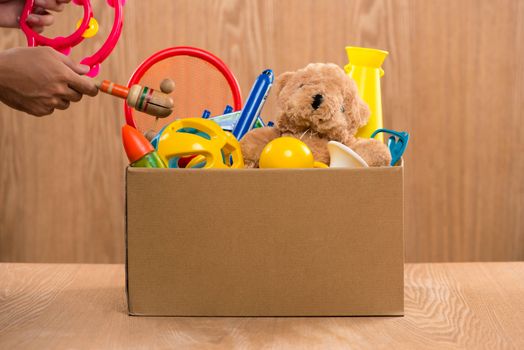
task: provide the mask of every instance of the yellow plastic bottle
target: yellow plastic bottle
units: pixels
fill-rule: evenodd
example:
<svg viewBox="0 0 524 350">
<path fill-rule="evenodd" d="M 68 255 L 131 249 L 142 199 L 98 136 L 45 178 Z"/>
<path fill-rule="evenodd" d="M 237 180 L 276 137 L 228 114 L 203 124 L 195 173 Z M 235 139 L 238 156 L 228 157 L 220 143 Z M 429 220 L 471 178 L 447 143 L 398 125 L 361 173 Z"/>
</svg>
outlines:
<svg viewBox="0 0 524 350">
<path fill-rule="evenodd" d="M 370 115 L 368 124 L 359 129 L 356 137 L 369 138 L 374 131 L 383 127 L 380 78 L 385 74 L 381 67 L 389 52 L 381 50 L 357 47 L 345 47 L 349 62 L 344 68 L 346 73 L 355 80 L 361 97 L 368 105 L 370 109 Z M 383 142 L 382 134 L 378 134 L 376 138 Z"/>
</svg>

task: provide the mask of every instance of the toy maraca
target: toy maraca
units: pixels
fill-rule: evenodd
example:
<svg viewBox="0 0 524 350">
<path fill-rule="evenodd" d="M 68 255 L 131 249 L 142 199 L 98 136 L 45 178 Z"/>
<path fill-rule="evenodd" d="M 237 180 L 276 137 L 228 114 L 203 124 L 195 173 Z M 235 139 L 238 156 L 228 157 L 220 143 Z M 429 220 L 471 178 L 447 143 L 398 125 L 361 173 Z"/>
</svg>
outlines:
<svg viewBox="0 0 524 350">
<path fill-rule="evenodd" d="M 166 94 L 173 92 L 175 83 L 169 79 L 165 79 L 160 86 L 161 92 L 155 90 L 148 87 L 144 87 L 137 84 L 133 85 L 129 88 L 115 83 L 108 80 L 104 80 L 96 83 L 96 84 L 100 91 L 118 97 L 125 99 L 128 106 L 137 110 L 159 118 L 164 118 L 168 116 L 172 113 L 174 104 L 172 98 Z"/>
<path fill-rule="evenodd" d="M 28 46 L 49 46 L 66 55 L 70 53 L 72 48 L 79 44 L 86 38 L 94 36 L 98 29 L 98 23 L 94 18 L 90 0 L 73 0 L 74 3 L 83 7 L 84 11 L 84 17 L 77 25 L 77 29 L 71 35 L 64 37 L 47 38 L 37 33 L 27 25 L 26 20 L 33 10 L 34 4 L 34 0 L 26 0 L 20 19 L 20 26 L 27 38 Z M 113 26 L 109 35 L 99 50 L 92 55 L 84 58 L 80 63 L 89 66 L 91 69 L 87 75 L 91 77 L 98 75 L 100 69 L 100 65 L 109 55 L 115 46 L 120 36 L 122 30 L 123 20 L 122 6 L 126 0 L 108 0 L 107 2 L 110 7 L 114 8 L 114 17 Z"/>
</svg>

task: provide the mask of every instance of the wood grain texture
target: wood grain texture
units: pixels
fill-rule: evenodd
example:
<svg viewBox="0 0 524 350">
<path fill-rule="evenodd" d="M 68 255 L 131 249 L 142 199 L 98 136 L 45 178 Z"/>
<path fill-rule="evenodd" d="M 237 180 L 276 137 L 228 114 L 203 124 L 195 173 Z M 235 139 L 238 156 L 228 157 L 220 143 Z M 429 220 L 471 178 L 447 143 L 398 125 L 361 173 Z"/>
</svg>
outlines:
<svg viewBox="0 0 524 350">
<path fill-rule="evenodd" d="M 384 65 L 383 102 L 386 127 L 408 131 L 413 135 L 406 155 L 405 202 L 406 261 L 524 260 L 524 170 L 522 121 L 524 102 L 524 3 L 516 0 L 491 1 L 487 0 L 341 0 L 321 1 L 303 0 L 269 1 L 241 0 L 156 0 L 152 1 L 129 1 L 126 6 L 123 37 L 113 54 L 103 67 L 103 76 L 124 83 L 139 63 L 150 54 L 168 46 L 191 45 L 207 49 L 222 58 L 237 76 L 245 96 L 258 73 L 269 66 L 277 73 L 299 68 L 310 62 L 327 61 L 342 65 L 346 63 L 344 48 L 348 44 L 386 49 L 391 52 Z M 107 95 L 84 101 L 50 118 L 36 119 L 0 106 L 0 251 L 0 261 L 123 262 L 123 169 L 126 164 L 120 144 L 119 127 L 123 122 L 120 102 Z M 0 49 L 25 44 L 20 31 L 0 30 Z M 62 15 L 54 30 L 65 34 L 79 15 L 75 10 L 75 16 Z M 110 13 L 103 0 L 95 0 L 96 17 L 110 19 Z M 271 96 L 262 114 L 268 120 L 275 114 L 275 104 Z M 85 45 L 89 49 L 99 42 L 95 39 Z"/>
<path fill-rule="evenodd" d="M 406 264 L 405 284 L 405 317 L 307 318 L 207 318 L 127 317 L 124 287 L 124 269 L 122 265 L 0 264 L 0 349 L 142 349 L 165 348 L 204 349 L 280 349 L 284 348 L 313 349 L 518 349 L 524 348 L 524 305 L 523 262 L 501 263 Z"/>
</svg>

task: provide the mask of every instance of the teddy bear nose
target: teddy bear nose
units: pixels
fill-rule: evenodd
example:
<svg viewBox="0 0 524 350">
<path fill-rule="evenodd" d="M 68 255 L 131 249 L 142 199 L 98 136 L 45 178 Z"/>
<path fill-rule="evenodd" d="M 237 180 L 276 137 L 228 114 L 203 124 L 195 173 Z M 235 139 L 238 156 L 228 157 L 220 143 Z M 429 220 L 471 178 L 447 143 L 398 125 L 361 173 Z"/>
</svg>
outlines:
<svg viewBox="0 0 524 350">
<path fill-rule="evenodd" d="M 312 101 L 311 105 L 314 110 L 318 109 L 321 104 L 323 101 L 323 95 L 319 94 L 315 94 L 317 95 L 313 96 L 313 103 Z"/>
</svg>

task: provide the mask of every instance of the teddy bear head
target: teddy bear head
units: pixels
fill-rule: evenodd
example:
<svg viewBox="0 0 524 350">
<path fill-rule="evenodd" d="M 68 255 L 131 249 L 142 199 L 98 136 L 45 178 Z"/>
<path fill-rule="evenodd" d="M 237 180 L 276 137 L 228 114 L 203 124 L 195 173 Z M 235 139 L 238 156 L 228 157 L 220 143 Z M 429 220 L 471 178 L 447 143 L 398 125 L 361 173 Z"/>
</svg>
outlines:
<svg viewBox="0 0 524 350">
<path fill-rule="evenodd" d="M 276 85 L 277 104 L 280 111 L 276 119 L 276 125 L 282 133 L 300 134 L 310 132 L 324 138 L 341 142 L 348 142 L 355 134 L 358 129 L 367 123 L 369 115 L 369 109 L 359 96 L 355 82 L 338 66 L 334 64 L 312 63 L 302 69 L 292 72 L 283 73 L 277 78 Z"/>
</svg>

